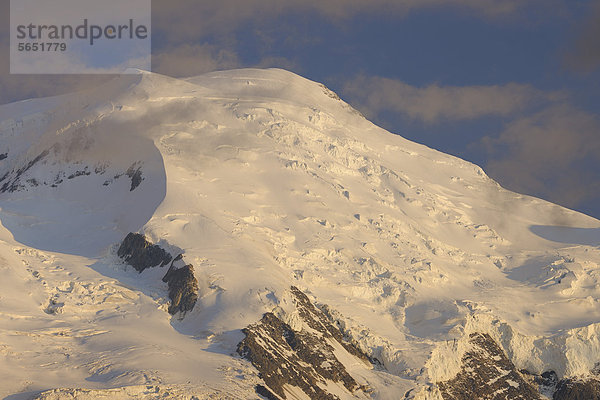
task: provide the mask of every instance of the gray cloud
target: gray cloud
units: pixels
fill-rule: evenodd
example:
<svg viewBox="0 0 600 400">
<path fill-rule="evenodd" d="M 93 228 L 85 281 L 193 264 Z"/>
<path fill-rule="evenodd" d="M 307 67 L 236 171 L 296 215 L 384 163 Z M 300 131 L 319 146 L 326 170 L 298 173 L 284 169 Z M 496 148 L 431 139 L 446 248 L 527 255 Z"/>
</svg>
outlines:
<svg viewBox="0 0 600 400">
<path fill-rule="evenodd" d="M 536 9 L 534 14 L 558 14 L 564 7 L 564 0 L 369 0 L 289 0 L 285 1 L 275 0 L 222 0 L 218 1 L 204 0 L 174 0 L 170 1 L 154 1 L 153 6 L 153 30 L 161 31 L 164 39 L 171 43 L 188 42 L 204 38 L 208 35 L 229 35 L 244 23 L 250 20 L 257 24 L 266 19 L 274 18 L 286 13 L 300 13 L 313 12 L 335 21 L 342 21 L 353 16 L 370 14 L 402 17 L 417 9 L 457 9 L 483 18 L 502 19 L 512 22 L 516 19 L 526 18 L 526 10 Z"/>
<path fill-rule="evenodd" d="M 111 76 L 103 75 L 9 75 L 9 61 L 7 57 L 0 60 L 0 104 L 3 104 L 30 98 L 53 96 L 93 87 L 97 87 L 111 78 Z M 0 54 L 8 54 L 8 43 L 0 43 Z"/>
<path fill-rule="evenodd" d="M 173 48 L 167 48 L 161 51 L 155 52 L 152 57 L 152 68 L 154 72 L 175 77 L 186 77 L 198 75 L 216 70 L 237 68 L 240 64 L 237 56 L 233 51 L 220 49 L 213 45 L 205 44 L 198 45 L 184 44 Z"/>
<path fill-rule="evenodd" d="M 600 1 L 595 1 L 586 20 L 581 25 L 577 30 L 578 32 L 575 40 L 570 50 L 566 52 L 565 61 L 568 67 L 576 71 L 588 73 L 600 67 Z"/>
<path fill-rule="evenodd" d="M 301 72 L 302 67 L 295 62 L 284 57 L 270 56 L 266 56 L 260 60 L 258 64 L 253 67 L 260 68 L 280 68 L 284 69 L 298 73 L 302 73 Z"/>
<path fill-rule="evenodd" d="M 505 85 L 456 87 L 452 86 L 440 86 L 436 84 L 421 88 L 409 85 L 400 81 L 381 77 L 359 77 L 344 85 L 343 93 L 367 115 L 371 117 L 375 117 L 382 112 L 390 111 L 402 114 L 412 119 L 431 124 L 451 120 L 469 120 L 487 116 L 505 116 L 513 114 L 533 105 L 555 100 L 561 97 L 561 93 L 547 93 L 536 89 L 530 85 L 511 83 Z"/>
<path fill-rule="evenodd" d="M 239 67 L 235 32 L 249 21 L 256 25 L 287 13 L 316 13 L 334 21 L 340 21 L 353 16 L 368 14 L 393 15 L 399 18 L 416 9 L 453 8 L 467 11 L 485 18 L 516 17 L 524 9 L 544 1 L 562 2 L 561 0 L 368 0 L 290 0 L 285 2 L 278 0 L 224 0 L 220 1 L 198 0 L 153 1 L 153 35 L 157 44 L 153 56 L 153 69 L 158 72 L 175 76 L 188 76 L 219 69 Z M 8 59 L 3 57 L 0 61 L 0 104 L 31 97 L 54 95 L 96 85 L 108 77 L 94 76 L 17 76 L 8 74 Z M 7 55 L 9 18 L 9 0 L 0 0 L 0 51 Z M 292 61 L 266 53 L 256 66 L 276 66 L 296 69 L 297 65 Z"/>
<path fill-rule="evenodd" d="M 566 104 L 556 104 L 530 116 L 519 118 L 509 123 L 498 138 L 487 138 L 483 141 L 490 158 L 485 170 L 495 179 L 511 190 L 535 195 L 572 208 L 594 199 L 600 199 L 600 186 L 598 182 L 600 174 L 596 167 L 600 164 L 600 122 L 596 116 L 574 108 Z"/>
<path fill-rule="evenodd" d="M 490 176 L 509 189 L 543 198 L 571 208 L 590 207 L 591 202 L 600 202 L 600 121 L 596 115 L 576 108 L 570 104 L 567 94 L 562 92 L 546 92 L 529 85 L 511 83 L 504 85 L 455 87 L 441 86 L 435 84 L 420 88 L 412 86 L 397 80 L 363 76 L 348 82 L 343 89 L 344 95 L 364 113 L 375 119 L 384 112 L 396 113 L 427 124 L 437 124 L 450 121 L 463 121 L 492 116 L 500 117 L 506 122 L 500 134 L 485 137 L 475 144 L 471 144 L 464 156 L 478 152 L 480 157 L 488 160 L 484 167 Z"/>
<path fill-rule="evenodd" d="M 98 75 L 10 75 L 10 61 L 8 57 L 0 57 L 0 104 L 31 98 L 57 95 L 97 86 L 110 79 L 110 76 Z M 0 54 L 6 55 L 9 54 L 9 28 L 10 24 L 9 11 L 9 0 L 0 0 Z"/>
</svg>

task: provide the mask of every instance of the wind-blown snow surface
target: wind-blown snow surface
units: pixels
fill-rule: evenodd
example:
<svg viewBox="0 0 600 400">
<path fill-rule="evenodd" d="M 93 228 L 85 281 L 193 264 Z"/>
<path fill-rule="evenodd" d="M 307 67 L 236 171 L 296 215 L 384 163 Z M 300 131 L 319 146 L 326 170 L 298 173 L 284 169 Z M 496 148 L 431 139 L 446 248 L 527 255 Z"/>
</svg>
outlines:
<svg viewBox="0 0 600 400">
<path fill-rule="evenodd" d="M 397 398 L 412 388 L 415 396 L 437 396 L 424 388 L 456 375 L 470 332 L 489 333 L 502 346 L 516 366 L 537 373 L 553 368 L 561 377 L 587 373 L 600 358 L 600 221 L 546 202 L 504 190 L 477 166 L 406 140 L 374 126 L 325 87 L 285 71 L 248 69 L 213 73 L 182 81 L 150 73 L 118 78 L 98 90 L 51 98 L 25 101 L 0 107 L 0 193 L 0 377 L 0 396 L 62 387 L 97 389 L 149 384 L 171 385 L 198 396 L 227 393 L 233 398 L 252 398 L 259 374 L 248 362 L 232 355 L 243 336 L 240 331 L 280 305 L 291 285 L 297 286 L 320 304 L 325 304 L 362 350 L 383 363 L 387 371 L 362 369 L 357 372 L 378 398 Z M 155 268 L 138 274 L 115 258 L 115 248 L 129 231 L 139 231 L 193 263 L 201 289 L 197 306 L 181 320 L 166 313 L 166 285 L 159 280 L 166 270 Z"/>
</svg>

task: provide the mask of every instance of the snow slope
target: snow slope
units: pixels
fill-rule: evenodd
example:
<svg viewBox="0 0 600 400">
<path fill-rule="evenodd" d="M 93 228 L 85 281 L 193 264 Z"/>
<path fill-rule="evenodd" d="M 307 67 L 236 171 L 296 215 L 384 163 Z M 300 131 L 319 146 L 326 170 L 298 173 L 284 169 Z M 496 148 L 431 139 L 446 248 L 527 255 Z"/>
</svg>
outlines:
<svg viewBox="0 0 600 400">
<path fill-rule="evenodd" d="M 406 140 L 372 124 L 325 87 L 283 70 L 246 69 L 211 73 L 183 81 L 147 72 L 118 78 L 97 90 L 0 106 L 0 169 L 0 354 L 1 396 L 65 387 L 100 389 L 149 384 L 175 385 L 174 393 L 228 394 L 234 398 L 252 398 L 259 374 L 248 362 L 233 355 L 242 337 L 241 329 L 260 320 L 263 314 L 277 309 L 291 326 L 295 316 L 283 306 L 293 284 L 327 309 L 366 354 L 381 361 L 386 370 L 359 370 L 375 398 L 395 398 L 411 389 L 414 396 L 436 396 L 425 388 L 456 375 L 471 332 L 490 333 L 517 366 L 538 373 L 553 368 L 561 377 L 586 374 L 600 358 L 600 248 L 600 221 L 564 208 L 503 189 L 475 165 Z M 139 275 L 114 255 L 119 243 L 129 231 L 138 231 L 194 264 L 201 294 L 195 309 L 181 320 L 166 313 L 166 287 L 160 280 L 165 271 L 150 268 Z"/>
</svg>

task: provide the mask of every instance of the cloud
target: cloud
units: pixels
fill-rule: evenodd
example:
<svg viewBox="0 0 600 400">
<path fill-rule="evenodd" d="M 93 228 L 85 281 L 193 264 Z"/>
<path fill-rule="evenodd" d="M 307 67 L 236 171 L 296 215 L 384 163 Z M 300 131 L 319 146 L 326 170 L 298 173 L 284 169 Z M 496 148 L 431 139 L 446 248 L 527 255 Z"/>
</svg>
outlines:
<svg viewBox="0 0 600 400">
<path fill-rule="evenodd" d="M 519 118 L 507 124 L 505 130 L 496 138 L 487 137 L 483 141 L 484 147 L 489 154 L 490 160 L 485 167 L 488 174 L 509 189 L 523 193 L 532 194 L 572 208 L 594 199 L 600 199 L 600 172 L 597 167 L 600 163 L 600 122 L 596 116 L 566 104 L 556 104 L 529 116 Z"/>
<path fill-rule="evenodd" d="M 260 26 L 262 21 L 270 21 L 285 15 L 316 14 L 333 21 L 343 22 L 349 18 L 368 14 L 401 17 L 417 9 L 429 9 L 450 8 L 467 11 L 485 18 L 513 17 L 520 14 L 520 11 L 543 0 L 326 0 L 227 0 L 217 1 L 174 0 L 153 2 L 153 69 L 158 72 L 175 76 L 187 76 L 215 70 L 250 65 L 241 65 L 237 54 L 240 49 L 235 35 L 249 25 Z M 103 77 L 71 76 L 54 76 L 50 79 L 39 76 L 12 76 L 8 74 L 8 61 L 5 57 L 0 62 L 0 104 L 30 97 L 53 95 L 88 87 L 103 81 Z M 0 51 L 7 55 L 9 17 L 9 0 L 0 0 Z M 269 51 L 262 55 L 256 66 L 276 66 L 297 70 L 298 65 L 292 60 L 279 57 Z"/>
<path fill-rule="evenodd" d="M 258 64 L 253 67 L 260 68 L 278 68 L 285 69 L 290 71 L 294 71 L 297 73 L 301 72 L 302 67 L 295 62 L 284 57 L 270 56 L 266 56 L 260 60 Z"/>
<path fill-rule="evenodd" d="M 411 119 L 422 121 L 429 124 L 447 121 L 470 120 L 487 116 L 507 116 L 538 104 L 557 99 L 561 97 L 561 93 L 547 93 L 536 89 L 530 85 L 514 83 L 504 85 L 484 86 L 468 86 L 464 87 L 431 85 L 421 88 L 409 85 L 398 80 L 379 77 L 366 77 L 362 76 L 348 82 L 343 89 L 343 93 L 364 113 L 372 118 L 381 113 L 390 111 L 402 114 Z"/>
<path fill-rule="evenodd" d="M 471 120 L 493 116 L 503 121 L 499 132 L 465 145 L 463 157 L 487 160 L 483 166 L 491 177 L 510 190 L 540 197 L 564 206 L 595 213 L 600 199 L 600 120 L 597 115 L 577 108 L 570 104 L 568 95 L 563 92 L 548 92 L 537 89 L 530 85 L 511 83 L 503 85 L 458 87 L 433 84 L 425 87 L 415 87 L 400 81 L 386 78 L 361 76 L 347 83 L 342 92 L 357 108 L 375 120 L 386 113 L 395 113 L 429 125 L 452 121 L 464 123 Z"/>
<path fill-rule="evenodd" d="M 112 78 L 111 76 L 101 75 L 10 75 L 10 61 L 8 57 L 0 57 L 0 104 L 4 104 L 29 98 L 51 96 L 67 93 L 88 88 L 96 87 Z M 0 54 L 9 55 L 9 29 L 10 23 L 9 0 L 0 0 Z"/>
<path fill-rule="evenodd" d="M 10 75 L 8 60 L 0 61 L 0 104 L 4 104 L 16 101 L 32 98 L 54 96 L 94 87 L 100 85 L 115 77 L 110 75 Z M 0 44 L 0 52 L 7 51 L 8 53 L 8 49 L 4 50 Z"/>
<path fill-rule="evenodd" d="M 219 48 L 213 45 L 205 44 L 199 45 L 183 44 L 174 48 L 167 48 L 161 51 L 155 52 L 152 57 L 152 68 L 154 72 L 175 77 L 187 77 L 217 70 L 230 69 L 238 67 L 240 65 L 236 54 L 232 51 Z"/>
<path fill-rule="evenodd" d="M 218 1 L 172 0 L 153 3 L 153 31 L 160 31 L 161 38 L 168 43 L 177 43 L 203 39 L 207 36 L 228 35 L 249 21 L 259 25 L 261 21 L 279 17 L 284 14 L 297 13 L 315 13 L 333 21 L 342 21 L 355 16 L 376 15 L 402 17 L 415 10 L 422 9 L 434 10 L 449 9 L 461 10 L 483 18 L 502 19 L 512 22 L 527 15 L 526 10 L 536 10 L 535 14 L 560 9 L 565 0 L 369 0 L 289 0 L 285 1 L 275 0 L 222 0 Z"/>
<path fill-rule="evenodd" d="M 243 67 L 236 53 L 230 50 L 225 50 L 213 45 L 206 44 L 200 45 L 189 45 L 185 44 L 172 49 L 156 52 L 152 58 L 152 71 L 166 75 L 176 77 L 190 77 L 217 70 L 223 70 Z M 243 65 L 244 67 L 267 68 L 281 68 L 298 72 L 301 68 L 297 63 L 284 57 L 271 56 L 267 56 L 260 59 L 256 65 Z"/>
<path fill-rule="evenodd" d="M 298 0 L 297 3 L 303 3 L 305 7 L 312 8 L 318 12 L 331 17 L 342 18 L 367 13 L 391 13 L 399 15 L 405 15 L 412 11 L 420 9 L 447 9 L 452 8 L 469 12 L 488 18 L 514 17 L 524 10 L 534 8 L 540 5 L 557 5 L 563 2 L 559 0 L 445 0 L 374 0 L 367 2 L 363 0 L 331 0 L 327 1 L 315 0 Z"/>
<path fill-rule="evenodd" d="M 600 67 L 600 1 L 596 1 L 590 10 L 587 20 L 583 22 L 577 30 L 576 38 L 570 50 L 566 52 L 565 59 L 566 65 L 573 70 L 580 72 L 589 73 Z"/>
<path fill-rule="evenodd" d="M 3 104 L 26 99 L 31 98 L 53 96 L 57 95 L 99 86 L 113 77 L 109 75 L 10 75 L 10 66 L 8 57 L 4 57 L 0 59 L 0 104 Z M 0 54 L 9 54 L 8 41 L 0 41 Z"/>
</svg>

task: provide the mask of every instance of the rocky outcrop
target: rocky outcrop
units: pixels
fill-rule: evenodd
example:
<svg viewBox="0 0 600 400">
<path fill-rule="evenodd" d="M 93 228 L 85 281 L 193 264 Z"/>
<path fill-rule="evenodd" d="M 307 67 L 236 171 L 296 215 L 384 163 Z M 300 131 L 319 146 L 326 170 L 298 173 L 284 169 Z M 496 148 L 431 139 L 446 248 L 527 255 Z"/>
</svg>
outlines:
<svg viewBox="0 0 600 400">
<path fill-rule="evenodd" d="M 7 173 L 0 179 L 0 183 L 4 183 L 0 188 L 0 193 L 10 192 L 14 192 L 21 189 L 25 187 L 21 181 L 21 177 L 36 164 L 41 161 L 49 155 L 49 151 L 45 150 L 24 166 L 16 170 L 11 171 L 11 173 Z"/>
<path fill-rule="evenodd" d="M 540 375 L 534 374 L 526 370 L 521 370 L 520 372 L 527 381 L 534 386 L 538 388 L 540 393 L 548 398 L 552 398 L 557 386 L 558 382 L 559 382 L 558 377 L 555 371 L 545 371 Z"/>
<path fill-rule="evenodd" d="M 471 349 L 466 352 L 462 359 L 462 368 L 454 379 L 438 383 L 442 397 L 446 400 L 470 400 L 474 399 L 513 400 L 519 399 L 524 400 L 541 399 L 538 389 L 524 378 L 497 343 L 488 334 L 472 333 L 469 338 Z"/>
<path fill-rule="evenodd" d="M 169 295 L 171 302 L 168 311 L 171 315 L 180 312 L 184 314 L 193 309 L 197 301 L 199 288 L 197 279 L 195 278 L 193 266 L 189 264 L 179 268 L 176 267 L 176 262 L 183 259 L 181 254 L 172 261 L 168 271 L 162 279 L 164 282 L 168 283 Z"/>
<path fill-rule="evenodd" d="M 116 254 L 137 271 L 141 273 L 144 269 L 159 266 L 161 267 L 171 262 L 172 256 L 159 246 L 149 242 L 144 235 L 136 233 L 129 233 L 123 241 Z"/>
<path fill-rule="evenodd" d="M 179 254 L 175 259 L 167 252 L 163 248 L 148 241 L 144 235 L 136 233 L 129 233 L 121 244 L 117 252 L 118 256 L 140 273 L 147 268 L 154 267 L 164 267 L 170 262 L 169 269 L 162 279 L 162 281 L 168 284 L 168 294 L 171 301 L 168 310 L 169 314 L 185 313 L 192 310 L 197 302 L 199 289 L 198 282 L 194 274 L 194 267 L 190 264 L 186 265 L 183 261 L 183 255 Z"/>
<path fill-rule="evenodd" d="M 311 399 L 333 400 L 339 398 L 326 390 L 328 382 L 338 383 L 350 393 L 368 389 L 359 384 L 348 372 L 336 355 L 340 351 L 349 353 L 368 364 L 368 359 L 360 350 L 344 339 L 340 331 L 329 321 L 325 315 L 312 304 L 306 295 L 293 286 L 290 291 L 294 297 L 297 311 L 302 321 L 303 329 L 295 330 L 271 312 L 266 313 L 259 322 L 244 329 L 245 339 L 240 342 L 237 350 L 240 355 L 250 361 L 258 370 L 265 384 L 256 386 L 257 393 L 268 399 L 286 398 L 285 387 L 294 386 L 300 389 Z"/>
<path fill-rule="evenodd" d="M 132 191 L 136 189 L 141 183 L 144 178 L 143 178 L 142 174 L 141 163 L 140 162 L 136 162 L 129 167 L 125 174 L 130 178 L 131 182 L 130 191 Z"/>
<path fill-rule="evenodd" d="M 539 375 L 533 374 L 525 370 L 520 371 L 524 377 L 539 388 L 541 394 L 553 400 L 600 400 L 600 381 L 598 377 L 600 373 L 597 366 L 591 370 L 589 375 L 585 376 L 564 378 L 559 380 L 557 374 L 553 371 L 546 371 Z"/>
<path fill-rule="evenodd" d="M 94 175 L 105 175 L 109 169 L 109 164 L 105 162 L 92 165 L 86 165 L 82 162 L 73 162 L 66 164 L 62 164 L 62 168 L 47 175 L 47 179 L 34 178 L 30 171 L 35 166 L 41 163 L 56 165 L 56 162 L 51 163 L 51 155 L 55 155 L 60 150 L 60 146 L 56 145 L 51 148 L 42 152 L 24 165 L 19 168 L 14 168 L 5 172 L 0 178 L 0 193 L 9 193 L 27 190 L 32 187 L 41 186 L 48 186 L 56 188 L 67 181 L 82 177 Z M 130 191 L 135 190 L 144 181 L 143 172 L 143 168 L 144 163 L 141 161 L 135 161 L 127 170 L 116 173 L 113 177 L 104 181 L 103 186 L 108 186 L 124 176 L 128 177 L 131 182 L 130 187 Z M 8 153 L 2 153 L 0 156 L 0 161 L 8 158 Z"/>
<path fill-rule="evenodd" d="M 556 391 L 553 396 L 553 400 L 600 400 L 600 381 L 594 378 L 584 379 L 569 378 L 559 381 L 556 387 Z"/>
<path fill-rule="evenodd" d="M 446 400 L 491 399 L 521 399 L 525 400 L 547 398 L 555 400 L 600 400 L 600 381 L 597 377 L 600 373 L 596 367 L 591 371 L 589 377 L 573 377 L 560 380 L 555 372 L 550 370 L 538 375 L 525 370 L 518 371 L 497 343 L 488 334 L 474 333 L 470 335 L 471 349 L 463 355 L 461 371 L 455 378 L 438 384 L 442 397 Z"/>
</svg>

